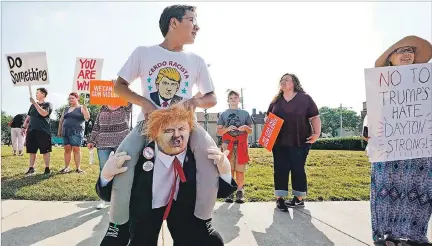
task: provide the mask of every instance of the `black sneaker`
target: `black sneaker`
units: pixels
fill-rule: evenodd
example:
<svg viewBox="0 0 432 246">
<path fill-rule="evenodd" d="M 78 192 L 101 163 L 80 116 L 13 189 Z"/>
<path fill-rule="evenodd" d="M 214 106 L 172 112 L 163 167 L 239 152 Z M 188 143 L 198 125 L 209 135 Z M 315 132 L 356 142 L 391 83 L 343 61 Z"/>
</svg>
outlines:
<svg viewBox="0 0 432 246">
<path fill-rule="evenodd" d="M 302 200 L 300 201 L 295 195 L 294 198 L 292 200 L 288 201 L 285 202 L 285 205 L 292 208 L 297 207 L 304 207 L 304 201 Z"/>
<path fill-rule="evenodd" d="M 276 202 L 277 206 L 277 209 L 281 211 L 287 212 L 288 211 L 288 207 L 285 204 L 285 202 L 283 198 L 278 198 Z"/>
<path fill-rule="evenodd" d="M 49 168 L 50 167 L 45 167 L 44 175 L 49 175 L 51 172 Z"/>
<path fill-rule="evenodd" d="M 243 190 L 238 190 L 236 193 L 236 203 L 244 203 L 244 195 Z"/>
<path fill-rule="evenodd" d="M 226 198 L 225 201 L 225 202 L 229 203 L 233 203 L 234 195 L 235 194 L 232 194 Z"/>
<path fill-rule="evenodd" d="M 108 229 L 100 245 L 108 246 L 127 245 L 129 241 L 130 236 L 129 229 L 129 225 L 128 221 L 126 224 L 121 225 L 117 225 L 110 222 L 109 225 Z"/>
<path fill-rule="evenodd" d="M 26 173 L 24 174 L 27 175 L 31 175 L 35 174 L 35 172 L 34 167 L 30 167 Z"/>
</svg>

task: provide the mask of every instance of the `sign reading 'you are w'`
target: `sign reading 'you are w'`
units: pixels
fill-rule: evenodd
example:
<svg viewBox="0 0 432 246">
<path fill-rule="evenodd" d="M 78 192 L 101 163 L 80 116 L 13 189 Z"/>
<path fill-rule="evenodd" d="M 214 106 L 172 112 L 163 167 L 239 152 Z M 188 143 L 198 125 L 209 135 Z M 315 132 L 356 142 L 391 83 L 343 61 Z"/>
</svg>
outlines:
<svg viewBox="0 0 432 246">
<path fill-rule="evenodd" d="M 420 64 L 401 66 L 394 66 L 369 69 L 365 69 L 366 90 L 369 136 L 368 148 L 369 160 L 373 162 L 401 160 L 428 157 L 432 157 L 432 64 L 427 63 L 425 64 Z"/>
</svg>

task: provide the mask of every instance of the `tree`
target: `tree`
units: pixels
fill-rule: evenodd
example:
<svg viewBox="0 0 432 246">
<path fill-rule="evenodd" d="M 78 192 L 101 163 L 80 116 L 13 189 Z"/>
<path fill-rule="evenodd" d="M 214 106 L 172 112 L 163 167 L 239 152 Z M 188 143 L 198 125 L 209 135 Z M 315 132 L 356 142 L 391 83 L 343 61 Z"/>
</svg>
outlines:
<svg viewBox="0 0 432 246">
<path fill-rule="evenodd" d="M 5 111 L 1 111 L 1 141 L 5 144 L 6 144 L 10 145 L 11 141 L 11 129 L 9 125 L 8 127 L 8 123 L 14 118 L 12 116 L 8 115 L 7 114 Z"/>
<path fill-rule="evenodd" d="M 339 108 L 321 107 L 319 111 L 320 111 L 320 116 L 322 123 L 322 133 L 329 134 L 333 136 L 338 136 L 338 130 L 340 127 L 340 118 L 342 113 L 343 128 L 347 130 L 352 131 L 358 129 L 361 123 L 361 117 L 354 111 L 343 107 Z"/>
</svg>

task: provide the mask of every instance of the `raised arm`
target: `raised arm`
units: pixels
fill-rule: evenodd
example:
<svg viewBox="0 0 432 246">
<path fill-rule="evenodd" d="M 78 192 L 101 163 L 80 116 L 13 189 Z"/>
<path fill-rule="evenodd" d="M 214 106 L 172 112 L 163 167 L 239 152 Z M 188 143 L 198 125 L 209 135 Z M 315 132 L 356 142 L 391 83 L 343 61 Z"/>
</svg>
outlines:
<svg viewBox="0 0 432 246">
<path fill-rule="evenodd" d="M 45 109 L 41 107 L 38 103 L 35 102 L 33 98 L 30 99 L 32 103 L 35 107 L 37 111 L 42 117 L 46 117 L 50 115 L 50 112 L 51 108 L 50 104 L 47 105 L 50 105 L 46 108 Z"/>
</svg>

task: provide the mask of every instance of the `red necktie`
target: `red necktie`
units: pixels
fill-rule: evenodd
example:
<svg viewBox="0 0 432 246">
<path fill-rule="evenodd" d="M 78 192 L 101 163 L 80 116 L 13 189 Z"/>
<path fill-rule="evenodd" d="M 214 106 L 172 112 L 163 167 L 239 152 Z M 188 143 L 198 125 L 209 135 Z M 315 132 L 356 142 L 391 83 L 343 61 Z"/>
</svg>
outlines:
<svg viewBox="0 0 432 246">
<path fill-rule="evenodd" d="M 162 107 L 167 107 L 168 106 L 168 102 L 166 101 L 165 100 L 162 104 Z"/>
<path fill-rule="evenodd" d="M 164 213 L 163 220 L 164 220 L 168 217 L 172 204 L 172 203 L 176 189 L 177 179 L 177 173 L 180 178 L 181 182 L 186 182 L 186 178 L 184 173 L 180 162 L 177 157 L 175 157 L 172 164 L 174 165 L 173 172 L 174 170 L 174 181 L 172 186 L 168 204 Z"/>
</svg>

